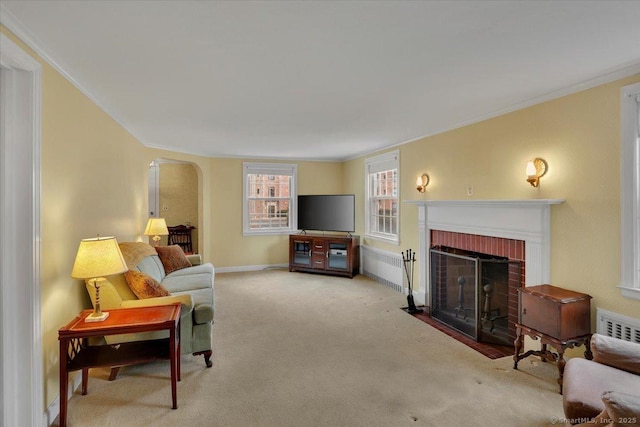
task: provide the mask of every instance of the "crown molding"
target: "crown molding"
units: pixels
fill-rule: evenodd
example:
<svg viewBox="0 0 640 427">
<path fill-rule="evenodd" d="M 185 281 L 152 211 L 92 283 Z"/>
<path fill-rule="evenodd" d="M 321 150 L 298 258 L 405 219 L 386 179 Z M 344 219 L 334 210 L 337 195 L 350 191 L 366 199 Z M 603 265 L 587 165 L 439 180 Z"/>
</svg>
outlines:
<svg viewBox="0 0 640 427">
<path fill-rule="evenodd" d="M 361 157 L 369 156 L 382 151 L 404 145 L 470 125 L 536 105 L 575 93 L 583 91 L 611 82 L 638 74 L 640 74 L 640 57 L 639 59 L 614 70 L 588 80 L 535 97 L 525 101 L 511 105 L 493 112 L 475 117 L 435 131 L 428 134 L 423 135 L 369 151 L 362 152 L 344 159 L 344 161 L 354 160 Z"/>
<path fill-rule="evenodd" d="M 535 97 L 525 101 L 510 105 L 504 108 L 444 127 L 433 132 L 373 149 L 336 159 L 328 158 L 319 160 L 345 162 L 367 156 L 466 126 L 506 114 L 548 101 L 595 87 L 604 84 L 640 73 L 640 57 L 638 59 L 591 79 Z M 12 32 L 39 55 L 46 62 L 73 84 L 78 89 L 121 126 L 145 146 L 149 148 L 153 148 L 209 157 L 230 157 L 222 155 L 206 154 L 171 149 L 143 141 L 132 129 L 130 125 L 91 91 L 88 85 L 75 77 L 67 71 L 69 67 L 57 58 L 50 48 L 29 31 L 24 24 L 15 17 L 5 6 L 0 3 L 0 23 Z M 229 156 L 243 158 L 245 156 Z M 300 159 L 306 161 L 310 160 Z"/>
<path fill-rule="evenodd" d="M 591 79 L 556 90 L 548 93 L 507 107 L 479 117 L 458 123 L 455 128 L 461 127 L 486 120 L 503 115 L 535 105 L 565 96 L 583 91 L 608 83 L 640 73 L 640 59 L 631 63 Z"/>
<path fill-rule="evenodd" d="M 69 66 L 57 58 L 50 48 L 27 29 L 27 27 L 10 12 L 4 5 L 0 3 L 0 23 L 13 33 L 17 37 L 30 48 L 45 62 L 52 67 L 66 79 L 70 82 L 81 92 L 122 127 L 144 145 L 147 146 L 135 133 L 131 128 L 121 117 L 90 90 L 87 84 L 78 79 L 68 72 Z"/>
</svg>

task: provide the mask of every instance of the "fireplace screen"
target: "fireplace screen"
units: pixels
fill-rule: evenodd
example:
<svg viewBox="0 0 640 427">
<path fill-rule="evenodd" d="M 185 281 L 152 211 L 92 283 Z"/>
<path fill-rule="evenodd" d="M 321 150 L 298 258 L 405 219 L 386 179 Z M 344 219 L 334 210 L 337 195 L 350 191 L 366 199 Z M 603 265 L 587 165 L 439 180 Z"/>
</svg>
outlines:
<svg viewBox="0 0 640 427">
<path fill-rule="evenodd" d="M 510 271 L 514 275 L 520 272 L 520 262 L 498 257 L 444 247 L 430 249 L 431 278 L 431 316 L 477 341 L 508 345 L 513 343 L 512 323 L 509 318 L 509 306 L 510 294 L 514 293 L 509 291 Z"/>
</svg>

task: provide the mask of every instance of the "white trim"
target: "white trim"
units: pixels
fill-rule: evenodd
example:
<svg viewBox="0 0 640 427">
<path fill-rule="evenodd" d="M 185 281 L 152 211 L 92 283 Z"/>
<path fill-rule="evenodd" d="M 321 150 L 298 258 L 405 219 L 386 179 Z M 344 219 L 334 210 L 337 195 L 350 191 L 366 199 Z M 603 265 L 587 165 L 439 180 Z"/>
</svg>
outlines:
<svg viewBox="0 0 640 427">
<path fill-rule="evenodd" d="M 0 309 L 2 336 L 2 423 L 6 426 L 40 426 L 44 423 L 43 374 L 43 360 L 41 322 L 41 252 L 40 195 L 41 161 L 41 64 L 29 55 L 5 35 L 0 33 L 0 62 L 5 74 L 3 95 L 7 102 L 3 102 L 3 134 L 0 138 L 1 183 L 0 198 L 0 265 L 1 288 Z"/>
<path fill-rule="evenodd" d="M 159 163 L 155 160 L 150 163 L 149 167 L 148 178 L 148 191 L 149 195 L 148 210 L 148 217 L 160 217 L 160 198 L 159 177 L 160 173 L 159 168 Z"/>
<path fill-rule="evenodd" d="M 621 283 L 619 287 L 623 296 L 635 299 L 640 299 L 640 163 L 640 120 L 638 116 L 640 107 L 640 82 L 621 88 L 621 191 Z"/>
<path fill-rule="evenodd" d="M 622 296 L 629 298 L 636 299 L 640 299 L 640 289 L 634 288 L 626 287 L 619 285 L 621 286 L 618 286 L 621 292 Z"/>
<path fill-rule="evenodd" d="M 397 147 L 457 129 L 466 126 L 500 116 L 569 95 L 583 91 L 640 73 L 640 63 L 634 62 L 596 77 L 552 92 L 510 105 L 504 108 L 463 121 L 450 126 L 446 126 L 433 132 L 391 144 L 385 147 L 380 147 L 370 150 L 360 152 L 344 159 L 344 161 L 351 161 L 383 150 Z"/>
<path fill-rule="evenodd" d="M 627 64 L 620 68 L 588 80 L 557 90 L 548 93 L 507 107 L 479 117 L 456 124 L 455 128 L 467 126 L 471 124 L 483 121 L 529 107 L 535 105 L 575 93 L 583 91 L 630 76 L 640 73 L 640 63 L 636 62 L 635 63 Z"/>
<path fill-rule="evenodd" d="M 418 206 L 419 259 L 421 267 L 418 285 L 416 291 L 425 295 L 425 300 L 430 302 L 429 287 L 429 263 L 430 233 L 431 229 L 521 240 L 525 241 L 525 261 L 526 265 L 525 286 L 550 283 L 551 269 L 550 254 L 551 226 L 550 222 L 551 206 L 565 202 L 561 199 L 531 199 L 527 200 L 460 200 L 442 201 L 436 200 L 403 202 Z"/>
<path fill-rule="evenodd" d="M 365 198 L 365 219 L 365 238 L 380 241 L 391 244 L 399 245 L 400 238 L 401 218 L 401 204 L 400 200 L 401 190 L 401 185 L 400 154 L 399 150 L 394 150 L 371 157 L 364 160 Z M 386 163 L 389 168 L 395 168 L 397 171 L 397 189 L 396 202 L 397 206 L 396 235 L 388 235 L 377 233 L 372 233 L 370 221 L 371 214 L 370 209 L 370 181 L 369 177 L 371 168 Z"/>
<path fill-rule="evenodd" d="M 259 271 L 273 269 L 288 269 L 289 265 L 287 264 L 267 264 L 265 265 L 251 265 L 243 266 L 221 267 L 216 267 L 216 273 L 231 273 L 242 272 Z"/>
<path fill-rule="evenodd" d="M 79 90 L 83 94 L 92 101 L 115 121 L 137 139 L 141 141 L 143 140 L 136 135 L 135 129 L 131 126 L 110 107 L 106 104 L 90 90 L 88 85 L 76 78 L 67 71 L 71 69 L 54 55 L 49 47 L 35 36 L 5 7 L 0 2 L 0 22 L 31 48 L 45 61 L 50 65 Z M 174 149 L 163 148 L 168 150 L 175 151 Z M 188 153 L 191 154 L 199 154 L 197 153 Z"/>
<path fill-rule="evenodd" d="M 380 235 L 376 235 L 368 234 L 365 233 L 365 237 L 369 240 L 384 242 L 384 243 L 391 244 L 398 246 L 400 244 L 399 239 L 399 235 L 395 238 L 386 238 Z M 398 225 L 398 230 L 399 228 L 399 223 Z"/>
<path fill-rule="evenodd" d="M 297 231 L 297 164 L 281 163 L 269 163 L 243 162 L 243 209 L 242 213 L 243 217 L 243 236 L 279 235 L 290 234 Z M 249 174 L 274 175 L 282 175 L 291 176 L 291 184 L 289 190 L 289 227 L 278 229 L 250 230 L 249 225 L 248 190 L 248 180 L 247 178 Z"/>
<path fill-rule="evenodd" d="M 48 407 L 45 412 L 44 416 L 45 422 L 44 420 L 45 426 L 52 426 L 54 422 L 59 415 L 60 411 L 60 395 L 58 394 L 52 403 Z M 70 399 L 74 392 L 80 388 L 82 376 L 76 372 L 72 372 L 70 376 L 67 399 Z"/>
</svg>

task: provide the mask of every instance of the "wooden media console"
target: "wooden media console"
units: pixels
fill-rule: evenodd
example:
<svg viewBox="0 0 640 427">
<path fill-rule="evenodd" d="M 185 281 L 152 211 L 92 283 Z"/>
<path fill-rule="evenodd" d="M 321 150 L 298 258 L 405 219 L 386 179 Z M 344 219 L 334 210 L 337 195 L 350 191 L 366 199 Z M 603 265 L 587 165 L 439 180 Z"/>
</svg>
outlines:
<svg viewBox="0 0 640 427">
<path fill-rule="evenodd" d="M 341 276 L 345 276 L 351 278 L 359 273 L 359 236 L 322 235 L 302 234 L 290 235 L 289 256 L 289 271 L 296 271 L 317 273 Z"/>
</svg>

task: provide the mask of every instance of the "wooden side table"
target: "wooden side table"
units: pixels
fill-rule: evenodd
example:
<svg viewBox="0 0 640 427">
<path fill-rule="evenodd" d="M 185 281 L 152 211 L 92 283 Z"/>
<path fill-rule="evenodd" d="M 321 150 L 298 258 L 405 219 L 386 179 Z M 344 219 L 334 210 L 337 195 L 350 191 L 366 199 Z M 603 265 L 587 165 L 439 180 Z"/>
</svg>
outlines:
<svg viewBox="0 0 640 427">
<path fill-rule="evenodd" d="M 540 356 L 541 360 L 545 362 L 549 360 L 556 362 L 559 374 L 557 381 L 560 387 L 560 394 L 562 394 L 563 378 L 564 368 L 566 363 L 564 359 L 564 353 L 567 348 L 572 348 L 585 344 L 585 357 L 592 360 L 592 354 L 590 348 L 590 342 L 591 334 L 588 334 L 563 340 L 555 338 L 520 324 L 516 324 L 516 338 L 514 342 L 515 351 L 514 358 L 514 369 L 518 369 L 518 362 L 522 359 L 532 355 Z M 524 342 L 524 335 L 528 335 L 535 340 L 540 340 L 541 344 L 541 351 L 531 350 L 521 354 Z M 559 352 L 556 354 L 548 350 L 547 345 L 551 345 Z"/>
<path fill-rule="evenodd" d="M 590 304 L 591 296 L 550 285 L 538 285 L 519 289 L 519 321 L 516 325 L 516 338 L 514 342 L 515 352 L 513 357 L 514 361 L 514 369 L 516 369 L 520 360 L 531 355 L 540 356 L 543 362 L 550 360 L 556 361 L 559 373 L 558 383 L 562 394 L 562 385 L 565 362 L 564 353 L 566 349 L 585 344 L 585 357 L 591 360 L 590 339 Z M 541 340 L 541 351 L 528 351 L 522 355 L 525 334 L 536 340 Z M 553 353 L 546 348 L 549 344 L 557 350 L 557 354 Z"/>
<path fill-rule="evenodd" d="M 65 427 L 67 414 L 68 372 L 82 369 L 82 395 L 87 395 L 88 369 L 94 367 L 105 367 L 122 366 L 162 359 L 170 359 L 172 399 L 172 409 L 177 409 L 177 383 L 180 379 L 180 302 L 167 305 L 109 310 L 110 315 L 104 322 L 85 322 L 85 318 L 94 310 L 84 310 L 68 324 L 59 330 L 60 358 L 60 427 Z M 170 336 L 166 339 L 123 343 L 116 345 L 89 346 L 87 340 L 91 337 L 158 331 L 167 330 Z"/>
</svg>

